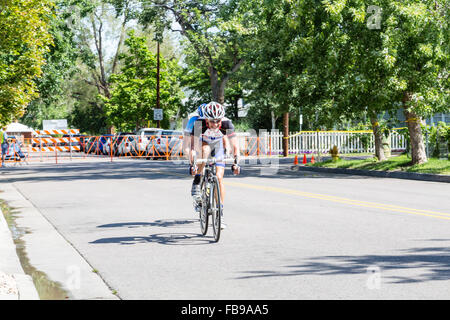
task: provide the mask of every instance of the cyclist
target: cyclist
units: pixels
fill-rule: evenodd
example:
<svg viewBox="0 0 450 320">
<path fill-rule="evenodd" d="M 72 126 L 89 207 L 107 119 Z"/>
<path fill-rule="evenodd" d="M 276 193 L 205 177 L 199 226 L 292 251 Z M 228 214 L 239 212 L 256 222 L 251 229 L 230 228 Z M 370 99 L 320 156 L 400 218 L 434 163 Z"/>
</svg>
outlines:
<svg viewBox="0 0 450 320">
<path fill-rule="evenodd" d="M 194 128 L 194 123 L 199 119 L 204 119 L 203 112 L 203 108 L 208 104 L 203 103 L 192 113 L 188 115 L 188 121 L 186 126 L 184 130 L 183 143 L 183 147 L 184 155 L 186 155 L 191 164 L 193 160 L 193 156 L 192 152 L 194 148 L 194 134 L 193 136 Z M 224 145 L 226 150 L 230 150 L 230 143 L 228 138 L 225 135 L 223 138 Z M 193 169 L 191 165 L 189 169 L 190 174 L 192 174 L 191 170 Z M 197 150 L 198 152 L 201 150 Z"/>
<path fill-rule="evenodd" d="M 196 111 L 188 115 L 189 119 L 185 129 L 184 128 L 183 145 L 183 150 L 185 155 L 187 155 L 190 160 L 191 163 L 192 161 L 192 154 L 191 152 L 193 147 L 194 141 L 193 137 L 191 134 L 193 131 L 195 121 L 203 118 L 203 108 L 208 104 L 204 103 L 198 107 Z"/>
<path fill-rule="evenodd" d="M 229 140 L 229 145 L 226 152 L 232 152 L 236 160 L 232 167 L 232 171 L 236 175 L 240 173 L 239 160 L 239 148 L 233 125 L 231 120 L 225 117 L 225 111 L 223 106 L 216 102 L 209 102 L 203 109 L 203 118 L 197 119 L 194 124 L 191 134 L 198 143 L 194 143 L 194 145 L 201 145 L 201 152 L 202 158 L 208 158 L 210 154 L 218 159 L 216 163 L 216 175 L 218 179 L 221 196 L 221 202 L 223 206 L 224 201 L 225 191 L 223 183 L 223 177 L 226 164 L 222 161 L 225 157 L 225 147 Z M 192 168 L 191 173 L 194 177 L 191 193 L 194 198 L 198 198 L 201 192 L 200 188 L 201 176 L 205 163 L 200 163 L 197 168 Z M 221 223 L 224 229 L 226 227 L 225 223 Z"/>
</svg>

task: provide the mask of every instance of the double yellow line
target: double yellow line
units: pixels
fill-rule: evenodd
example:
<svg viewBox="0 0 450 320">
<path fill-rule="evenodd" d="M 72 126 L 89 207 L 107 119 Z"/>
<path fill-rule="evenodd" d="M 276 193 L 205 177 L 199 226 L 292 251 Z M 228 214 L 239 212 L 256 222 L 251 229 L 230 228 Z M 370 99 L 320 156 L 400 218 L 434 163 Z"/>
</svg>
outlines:
<svg viewBox="0 0 450 320">
<path fill-rule="evenodd" d="M 329 195 L 306 192 L 290 189 L 249 184 L 236 182 L 224 181 L 225 185 L 243 188 L 279 193 L 304 197 L 323 200 L 333 202 L 362 207 L 373 208 L 388 211 L 405 213 L 430 217 L 441 219 L 450 220 L 450 213 L 446 213 L 417 209 L 393 205 L 351 199 Z M 183 177 L 187 177 L 190 175 L 157 170 L 161 173 L 164 173 L 170 175 L 174 175 Z"/>
<path fill-rule="evenodd" d="M 248 184 L 226 181 L 225 185 L 257 190 L 266 191 L 299 196 L 316 199 L 352 205 L 356 206 L 380 209 L 388 211 L 399 212 L 431 217 L 441 219 L 450 220 L 450 214 L 426 210 L 416 209 L 393 205 L 371 202 L 356 200 L 334 196 L 329 195 L 312 193 L 289 189 Z"/>
</svg>

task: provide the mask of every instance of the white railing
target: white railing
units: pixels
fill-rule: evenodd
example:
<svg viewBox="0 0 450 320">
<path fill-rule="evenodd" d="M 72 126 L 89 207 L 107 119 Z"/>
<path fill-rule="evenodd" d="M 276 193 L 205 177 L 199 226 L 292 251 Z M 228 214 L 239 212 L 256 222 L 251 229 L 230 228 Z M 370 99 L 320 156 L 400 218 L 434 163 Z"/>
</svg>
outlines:
<svg viewBox="0 0 450 320">
<path fill-rule="evenodd" d="M 291 132 L 288 139 L 289 143 L 289 154 L 310 153 L 328 153 L 331 148 L 337 146 L 340 153 L 374 153 L 374 137 L 372 131 L 304 131 L 302 132 Z M 266 132 L 260 132 L 259 136 L 242 133 L 238 135 L 240 142 L 241 151 L 245 154 L 250 155 L 278 155 L 283 153 L 283 136 L 282 132 L 276 131 Z M 401 151 L 406 149 L 406 139 L 394 130 L 391 133 L 390 141 L 391 145 L 391 150 Z"/>
</svg>

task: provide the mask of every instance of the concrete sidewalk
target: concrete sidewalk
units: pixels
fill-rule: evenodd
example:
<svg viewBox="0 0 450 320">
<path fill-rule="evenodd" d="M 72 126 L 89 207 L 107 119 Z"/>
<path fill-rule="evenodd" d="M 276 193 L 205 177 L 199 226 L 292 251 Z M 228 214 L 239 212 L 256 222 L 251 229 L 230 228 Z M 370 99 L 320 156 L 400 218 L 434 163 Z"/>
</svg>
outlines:
<svg viewBox="0 0 450 320">
<path fill-rule="evenodd" d="M 1 183 L 0 188 L 0 199 L 4 200 L 10 206 L 14 208 L 16 228 L 30 231 L 21 235 L 20 239 L 24 243 L 26 255 L 30 265 L 34 269 L 40 274 L 59 287 L 64 293 L 64 297 L 53 298 L 52 296 L 45 298 L 40 297 L 31 277 L 25 273 L 18 256 L 12 234 L 5 219 L 3 212 L 0 213 L 0 300 L 29 300 L 52 299 L 95 300 L 117 300 L 118 298 L 93 269 L 80 253 L 69 243 L 39 211 L 36 207 L 17 190 L 12 183 Z"/>
<path fill-rule="evenodd" d="M 11 231 L 10 231 L 3 214 L 0 208 L 0 286 L 0 300 L 39 300 L 39 296 L 37 291 L 30 276 L 26 275 L 22 267 L 16 252 L 16 247 L 13 240 Z"/>
</svg>

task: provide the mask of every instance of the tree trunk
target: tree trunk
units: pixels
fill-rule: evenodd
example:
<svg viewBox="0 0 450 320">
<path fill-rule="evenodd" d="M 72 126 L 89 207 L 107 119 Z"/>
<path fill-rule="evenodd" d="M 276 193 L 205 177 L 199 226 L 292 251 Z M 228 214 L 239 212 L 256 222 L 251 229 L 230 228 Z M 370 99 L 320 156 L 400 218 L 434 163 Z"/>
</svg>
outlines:
<svg viewBox="0 0 450 320">
<path fill-rule="evenodd" d="M 283 156 L 286 157 L 289 155 L 289 138 L 288 140 L 289 132 L 289 114 L 287 111 L 283 116 Z"/>
<path fill-rule="evenodd" d="M 221 104 L 224 104 L 225 100 L 225 91 L 226 85 L 228 81 L 228 77 L 224 78 L 226 79 L 221 79 L 220 84 L 219 82 L 219 87 L 217 91 L 217 100 L 215 100 Z"/>
<path fill-rule="evenodd" d="M 212 100 L 217 102 L 221 103 L 223 102 L 218 101 L 219 97 L 219 93 L 220 83 L 218 76 L 218 72 L 217 71 L 214 67 L 210 66 L 208 67 L 209 71 L 211 90 L 212 96 Z"/>
<path fill-rule="evenodd" d="M 208 68 L 209 73 L 210 77 L 211 88 L 213 101 L 215 101 L 223 105 L 225 101 L 225 89 L 228 81 L 231 75 L 238 70 L 244 61 L 244 59 L 239 59 L 233 66 L 231 70 L 220 79 L 219 78 L 217 69 L 212 66 L 212 62 L 210 62 L 210 66 Z"/>
<path fill-rule="evenodd" d="M 220 81 L 217 79 L 217 75 L 211 77 L 212 100 L 221 104 L 224 104 L 225 99 L 224 94 L 225 96 L 225 84 L 227 84 L 223 81 L 224 80 Z"/>
<path fill-rule="evenodd" d="M 237 120 L 239 116 L 239 101 L 240 97 L 236 95 L 232 97 L 233 99 L 233 103 L 231 107 L 227 108 L 229 110 L 227 113 L 227 117 L 232 119 L 233 120 Z"/>
<path fill-rule="evenodd" d="M 275 130 L 276 128 L 276 121 L 278 117 L 275 116 L 275 113 L 272 109 L 271 111 L 271 118 L 272 130 Z"/>
<path fill-rule="evenodd" d="M 124 41 L 125 36 L 126 32 L 126 27 L 129 20 L 129 14 L 128 16 L 129 10 L 129 2 L 125 0 L 125 4 L 124 2 L 125 7 L 123 11 L 124 18 L 121 27 L 120 35 L 119 40 L 113 60 L 111 73 L 113 74 L 117 72 L 116 71 L 120 50 Z"/>
<path fill-rule="evenodd" d="M 383 145 L 383 133 L 379 125 L 378 120 L 376 116 L 371 116 L 370 118 L 373 130 L 374 137 L 375 143 L 375 155 L 379 161 L 384 161 L 387 159 L 384 152 Z"/>
<path fill-rule="evenodd" d="M 403 99 L 404 109 L 404 113 L 406 120 L 410 137 L 410 141 L 412 162 L 413 165 L 417 164 L 421 164 L 427 162 L 426 152 L 421 127 L 421 119 L 412 109 L 408 110 L 407 102 L 411 100 L 411 93 L 405 93 Z"/>
</svg>

